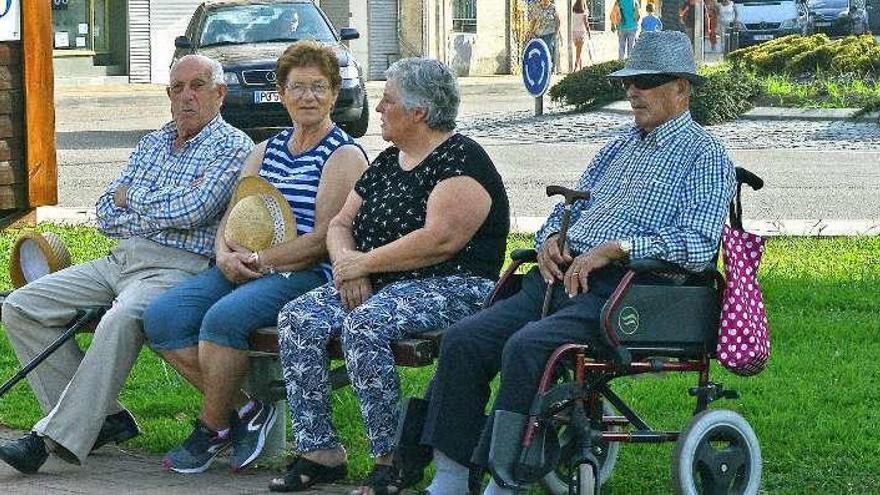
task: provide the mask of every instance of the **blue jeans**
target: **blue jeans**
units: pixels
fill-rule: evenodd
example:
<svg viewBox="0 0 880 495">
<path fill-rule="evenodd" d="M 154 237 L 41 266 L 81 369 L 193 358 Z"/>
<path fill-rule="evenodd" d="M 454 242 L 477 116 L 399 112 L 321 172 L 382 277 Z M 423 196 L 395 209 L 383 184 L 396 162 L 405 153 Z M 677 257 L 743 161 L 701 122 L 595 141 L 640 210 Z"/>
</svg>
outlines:
<svg viewBox="0 0 880 495">
<path fill-rule="evenodd" d="M 555 69 L 556 63 L 556 35 L 557 34 L 553 33 L 545 35 L 539 36 L 547 45 L 549 49 L 550 55 L 550 59 Z"/>
<path fill-rule="evenodd" d="M 145 335 L 151 348 L 158 350 L 172 350 L 195 346 L 201 341 L 208 341 L 221 346 L 244 350 L 249 348 L 248 336 L 256 329 L 276 324 L 279 311 L 288 302 L 326 282 L 326 278 L 313 270 L 292 272 L 288 278 L 278 274 L 264 276 L 238 286 L 227 280 L 219 268 L 213 267 L 166 292 L 155 300 L 146 310 L 143 317 Z"/>
</svg>

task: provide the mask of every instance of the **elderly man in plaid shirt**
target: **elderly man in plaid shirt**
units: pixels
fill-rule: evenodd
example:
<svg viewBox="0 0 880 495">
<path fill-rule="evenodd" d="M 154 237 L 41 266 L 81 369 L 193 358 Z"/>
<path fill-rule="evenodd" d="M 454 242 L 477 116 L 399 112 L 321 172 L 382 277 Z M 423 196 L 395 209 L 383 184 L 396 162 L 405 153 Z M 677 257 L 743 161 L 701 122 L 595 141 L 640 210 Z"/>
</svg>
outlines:
<svg viewBox="0 0 880 495">
<path fill-rule="evenodd" d="M 524 277 L 522 291 L 453 326 L 445 333 L 421 441 L 433 447 L 437 473 L 427 491 L 432 495 L 467 493 L 468 466 L 472 460 L 484 466 L 488 452 L 473 452 L 482 431 L 491 436 L 492 424 L 484 419 L 492 379 L 500 372 L 501 382 L 493 408 L 527 415 L 548 357 L 559 346 L 566 343 L 601 345 L 598 322 L 603 305 L 626 271 L 620 264 L 628 259 L 657 258 L 697 270 L 714 259 L 735 181 L 733 166 L 722 144 L 693 121 L 688 109 L 691 85 L 703 82 L 696 72 L 690 43 L 681 32 L 643 33 L 624 69 L 611 75 L 622 83 L 634 112 L 635 125 L 601 149 L 582 175 L 577 188 L 592 193 L 589 199 L 575 203 L 564 251 L 558 249 L 557 236 L 561 227 L 562 205 L 558 204 L 536 237 L 538 265 Z M 546 289 L 555 281 L 549 315 L 540 319 Z M 492 481 L 484 493 L 489 495 L 513 493 Z"/>
<path fill-rule="evenodd" d="M 221 64 L 209 58 L 192 54 L 179 60 L 171 69 L 171 80 L 167 92 L 170 99 L 173 121 L 141 139 L 121 176 L 114 180 L 96 203 L 98 227 L 107 235 L 121 240 L 108 256 L 43 277 L 12 293 L 3 304 L 2 319 L 19 360 L 26 363 L 63 332 L 80 307 L 112 305 L 98 325 L 89 348 L 84 354 L 73 340 L 68 342 L 27 377 L 45 415 L 24 438 L 0 446 L 0 459 L 23 473 L 36 473 L 51 451 L 63 460 L 80 465 L 90 452 L 111 441 L 121 442 L 140 433 L 132 415 L 116 399 L 143 343 L 141 313 L 158 294 L 210 266 L 217 225 L 229 200 L 244 158 L 254 144 L 245 134 L 226 123 L 218 113 L 226 92 Z"/>
</svg>

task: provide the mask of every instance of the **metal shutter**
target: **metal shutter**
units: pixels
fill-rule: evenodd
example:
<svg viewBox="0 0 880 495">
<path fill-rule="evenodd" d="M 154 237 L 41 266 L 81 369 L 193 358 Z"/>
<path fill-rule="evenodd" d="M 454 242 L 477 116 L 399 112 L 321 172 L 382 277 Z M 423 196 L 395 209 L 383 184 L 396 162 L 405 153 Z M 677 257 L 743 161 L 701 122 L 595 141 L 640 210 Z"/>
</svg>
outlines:
<svg viewBox="0 0 880 495">
<path fill-rule="evenodd" d="M 370 0 L 368 6 L 369 72 L 370 80 L 383 80 L 385 71 L 390 63 L 400 57 L 398 37 L 398 9 L 397 0 Z"/>
<path fill-rule="evenodd" d="M 129 44 L 130 48 L 129 63 L 130 82 L 143 83 L 150 83 L 150 7 L 149 0 L 129 0 Z"/>
</svg>

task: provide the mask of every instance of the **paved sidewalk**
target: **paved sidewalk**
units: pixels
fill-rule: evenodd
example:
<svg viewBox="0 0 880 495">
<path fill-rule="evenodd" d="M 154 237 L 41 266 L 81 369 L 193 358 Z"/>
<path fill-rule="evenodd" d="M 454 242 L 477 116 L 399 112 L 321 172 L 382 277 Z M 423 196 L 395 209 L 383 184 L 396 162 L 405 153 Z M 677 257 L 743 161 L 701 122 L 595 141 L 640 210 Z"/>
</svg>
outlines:
<svg viewBox="0 0 880 495">
<path fill-rule="evenodd" d="M 148 495 L 207 494 L 269 494 L 267 487 L 269 480 L 280 474 L 263 470 L 253 470 L 234 475 L 227 470 L 225 462 L 219 462 L 206 472 L 199 475 L 183 475 L 164 472 L 161 467 L 161 457 L 110 445 L 104 447 L 90 457 L 85 468 L 67 464 L 52 455 L 37 475 L 24 475 L 0 461 L 0 494 L 68 495 L 75 494 L 114 495 L 125 494 Z M 349 493 L 354 487 L 339 485 L 328 485 L 319 490 L 298 493 L 338 495 Z M 0 441 L 4 442 L 20 437 L 24 433 L 0 427 Z"/>
</svg>

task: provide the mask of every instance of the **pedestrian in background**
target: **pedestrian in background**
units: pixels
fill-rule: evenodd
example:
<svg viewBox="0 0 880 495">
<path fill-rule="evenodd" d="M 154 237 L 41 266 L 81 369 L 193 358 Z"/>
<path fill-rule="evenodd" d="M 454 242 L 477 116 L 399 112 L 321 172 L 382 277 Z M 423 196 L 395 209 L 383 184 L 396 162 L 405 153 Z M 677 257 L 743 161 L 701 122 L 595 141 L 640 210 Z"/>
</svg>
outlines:
<svg viewBox="0 0 880 495">
<path fill-rule="evenodd" d="M 585 6 L 583 0 L 576 0 L 572 9 L 572 25 L 571 30 L 573 43 L 575 48 L 575 63 L 574 70 L 576 71 L 582 68 L 581 59 L 581 55 L 585 39 L 590 43 L 588 50 L 588 55 L 592 64 L 593 58 L 590 29 L 588 20 L 589 12 Z"/>
<path fill-rule="evenodd" d="M 619 44 L 618 59 L 622 60 L 630 55 L 634 45 L 639 23 L 639 13 L 640 7 L 637 0 L 616 0 L 612 12 L 612 30 L 616 30 L 618 35 Z"/>
<path fill-rule="evenodd" d="M 654 14 L 654 7 L 653 3 L 647 3 L 646 8 L 647 15 L 642 19 L 640 25 L 642 33 L 657 31 L 661 31 L 663 28 L 661 20 Z"/>
<path fill-rule="evenodd" d="M 560 25 L 560 20 L 553 0 L 538 0 L 531 8 L 529 14 L 529 27 L 528 38 L 540 38 L 546 43 L 550 51 L 551 58 L 554 62 L 555 67 L 556 53 L 556 40 Z"/>
</svg>

